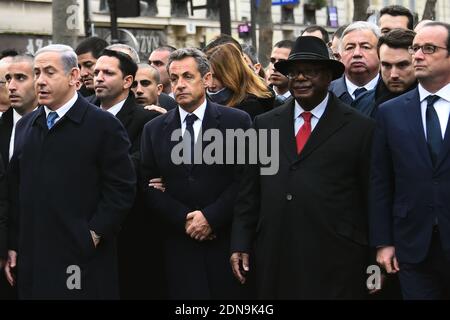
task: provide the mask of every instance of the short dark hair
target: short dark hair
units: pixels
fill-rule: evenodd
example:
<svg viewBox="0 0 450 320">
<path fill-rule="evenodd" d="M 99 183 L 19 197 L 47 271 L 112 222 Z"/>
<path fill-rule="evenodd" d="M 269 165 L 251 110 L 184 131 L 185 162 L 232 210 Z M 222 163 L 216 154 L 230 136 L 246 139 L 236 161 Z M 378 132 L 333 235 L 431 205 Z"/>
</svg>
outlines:
<svg viewBox="0 0 450 320">
<path fill-rule="evenodd" d="M 132 60 L 130 56 L 120 51 L 112 50 L 108 49 L 104 49 L 101 54 L 100 56 L 106 56 L 113 57 L 119 60 L 119 68 L 121 71 L 124 77 L 130 75 L 134 78 L 136 74 L 138 67 L 136 63 Z"/>
<path fill-rule="evenodd" d="M 446 45 L 447 47 L 448 55 L 450 55 L 450 24 L 444 22 L 440 22 L 435 21 L 427 23 L 426 23 L 423 28 L 428 27 L 439 26 L 444 27 L 447 31 L 447 41 Z"/>
<path fill-rule="evenodd" d="M 6 57 L 13 57 L 18 55 L 18 52 L 14 49 L 6 49 L 2 51 L 1 51 L 0 55 L 0 59 L 2 59 Z"/>
<path fill-rule="evenodd" d="M 255 49 L 251 44 L 244 44 L 242 45 L 243 53 L 246 54 L 248 56 L 252 63 L 252 64 L 256 64 L 260 62 L 259 61 L 256 50 Z"/>
<path fill-rule="evenodd" d="M 393 16 L 405 16 L 408 18 L 408 22 L 407 27 L 409 30 L 413 30 L 414 24 L 414 19 L 413 15 L 410 10 L 403 6 L 399 5 L 391 5 L 385 7 L 380 10 L 380 17 L 386 14 Z"/>
<path fill-rule="evenodd" d="M 290 49 L 292 50 L 294 46 L 294 41 L 290 40 L 282 40 L 278 42 L 274 45 L 274 48 L 285 48 Z"/>
<path fill-rule="evenodd" d="M 171 53 L 166 67 L 168 73 L 170 76 L 169 67 L 173 61 L 179 61 L 191 57 L 195 60 L 197 64 L 197 68 L 202 77 L 206 75 L 210 70 L 210 64 L 205 53 L 200 50 L 196 48 L 181 48 Z"/>
<path fill-rule="evenodd" d="M 235 45 L 241 53 L 243 52 L 241 44 L 234 38 L 232 36 L 225 34 L 220 34 L 220 35 L 210 42 L 204 47 L 202 51 L 206 53 L 207 52 L 212 49 L 220 45 L 228 43 L 231 43 Z"/>
<path fill-rule="evenodd" d="M 87 53 L 91 53 L 94 58 L 98 59 L 100 56 L 103 50 L 109 45 L 108 42 L 101 38 L 97 37 L 93 36 L 95 37 L 89 37 L 85 39 L 79 43 L 74 52 L 78 55 L 86 54 Z"/>
<path fill-rule="evenodd" d="M 378 55 L 379 55 L 380 47 L 384 44 L 391 48 L 400 49 L 408 49 L 408 47 L 412 45 L 415 36 L 415 32 L 411 30 L 401 29 L 393 29 L 381 37 L 380 36 L 377 46 Z"/>
<path fill-rule="evenodd" d="M 301 35 L 302 35 L 306 32 L 311 33 L 316 31 L 320 31 L 322 35 L 322 38 L 325 43 L 328 43 L 329 41 L 329 35 L 326 29 L 320 26 L 316 25 L 313 25 L 306 27 L 303 31 Z"/>
</svg>

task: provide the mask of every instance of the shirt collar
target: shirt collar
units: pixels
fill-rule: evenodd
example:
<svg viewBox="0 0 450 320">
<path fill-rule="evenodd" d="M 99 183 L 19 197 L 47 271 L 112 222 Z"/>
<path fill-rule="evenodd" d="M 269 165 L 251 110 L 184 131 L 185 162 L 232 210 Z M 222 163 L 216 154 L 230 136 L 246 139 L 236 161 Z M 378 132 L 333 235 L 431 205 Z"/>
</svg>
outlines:
<svg viewBox="0 0 450 320">
<path fill-rule="evenodd" d="M 73 97 L 67 102 L 55 111 L 58 115 L 58 118 L 61 119 L 70 109 L 75 103 L 77 101 L 78 97 L 78 96 L 77 92 L 75 92 Z M 46 106 L 44 106 L 44 109 L 47 117 L 49 113 L 53 111 Z"/>
<path fill-rule="evenodd" d="M 423 102 L 428 96 L 433 95 L 439 96 L 440 98 L 450 102 L 450 83 L 445 86 L 439 90 L 435 93 L 432 93 L 427 90 L 419 83 L 418 86 L 419 96 L 420 102 Z"/>
<path fill-rule="evenodd" d="M 203 103 L 192 112 L 192 114 L 195 114 L 200 121 L 203 121 L 204 116 L 206 109 L 207 104 L 207 100 L 205 99 Z M 182 124 L 184 122 L 186 117 L 189 113 L 179 106 L 178 108 L 179 110 L 180 118 Z"/>
<path fill-rule="evenodd" d="M 106 109 L 101 109 L 103 110 L 109 112 L 115 116 L 119 113 L 123 106 L 127 98 L 124 99 L 111 107 L 105 110 Z"/>
<path fill-rule="evenodd" d="M 18 121 L 22 118 L 22 114 L 21 116 L 14 108 L 13 110 L 13 126 L 15 126 Z"/>
<path fill-rule="evenodd" d="M 329 98 L 329 94 L 327 94 L 325 98 L 314 108 L 310 111 L 315 118 L 320 119 L 324 112 L 328 103 Z M 305 111 L 300 105 L 296 99 L 295 101 L 294 120 L 300 116 Z"/>
<path fill-rule="evenodd" d="M 353 95 L 355 90 L 363 87 L 368 90 L 371 90 L 375 88 L 378 82 L 379 78 L 379 74 L 377 74 L 373 79 L 363 86 L 362 87 L 358 86 L 349 80 L 348 77 L 345 76 L 345 82 L 347 87 L 347 91 L 352 95 Z"/>
</svg>

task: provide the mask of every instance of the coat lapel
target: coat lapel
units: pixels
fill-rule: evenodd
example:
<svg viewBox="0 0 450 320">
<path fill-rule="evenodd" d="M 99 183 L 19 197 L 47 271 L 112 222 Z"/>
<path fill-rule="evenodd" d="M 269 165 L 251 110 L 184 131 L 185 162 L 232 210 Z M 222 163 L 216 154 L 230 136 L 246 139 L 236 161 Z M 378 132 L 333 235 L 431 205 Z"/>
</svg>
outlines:
<svg viewBox="0 0 450 320">
<path fill-rule="evenodd" d="M 328 104 L 322 116 L 313 131 L 304 148 L 298 157 L 298 161 L 302 161 L 307 157 L 317 148 L 333 135 L 333 134 L 347 123 L 346 115 L 351 113 L 351 111 L 340 107 L 340 103 L 336 97 L 332 94 L 330 94 Z"/>
<path fill-rule="evenodd" d="M 449 153 L 450 147 L 450 132 L 449 128 L 450 120 L 450 116 L 449 114 L 449 119 L 446 130 L 445 131 L 443 144 L 437 160 L 435 169 L 437 169 L 441 166 L 443 162 L 446 158 L 448 153 Z"/>
<path fill-rule="evenodd" d="M 202 123 L 202 128 L 200 134 L 202 135 L 209 129 L 215 129 L 219 128 L 219 124 L 220 112 L 217 107 L 217 105 L 213 103 L 208 101 L 207 104 L 204 116 Z M 204 148 L 212 141 L 203 141 L 202 139 L 202 150 L 206 149 Z M 197 139 L 197 142 L 201 140 Z"/>
<path fill-rule="evenodd" d="M 405 116 L 410 127 L 410 131 L 412 135 L 417 143 L 418 148 L 418 152 L 423 158 L 429 167 L 433 167 L 426 140 L 424 132 L 421 112 L 420 99 L 418 89 L 415 89 L 412 95 L 408 95 L 405 100 L 404 105 Z"/>
<path fill-rule="evenodd" d="M 127 97 L 127 98 L 123 106 L 116 116 L 121 122 L 125 128 L 128 128 L 128 126 L 131 120 L 132 120 L 132 116 L 134 111 L 133 106 L 135 105 L 134 100 L 134 99 L 131 94 Z"/>
<path fill-rule="evenodd" d="M 282 106 L 278 107 L 278 113 L 274 114 L 277 116 L 277 125 L 274 127 L 279 129 L 281 144 L 283 151 L 286 155 L 290 163 L 295 162 L 298 156 L 296 149 L 296 143 L 294 129 L 294 116 L 295 100 L 293 99 L 288 102 Z"/>
</svg>

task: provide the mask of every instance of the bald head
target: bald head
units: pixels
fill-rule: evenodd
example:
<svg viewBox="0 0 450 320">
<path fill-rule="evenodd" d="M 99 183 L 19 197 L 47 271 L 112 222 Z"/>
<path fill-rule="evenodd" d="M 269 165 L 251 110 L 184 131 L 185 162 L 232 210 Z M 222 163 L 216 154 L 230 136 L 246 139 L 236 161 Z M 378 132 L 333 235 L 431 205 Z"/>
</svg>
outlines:
<svg viewBox="0 0 450 320">
<path fill-rule="evenodd" d="M 138 64 L 138 70 L 136 73 L 135 79 L 132 86 L 132 90 L 135 96 L 137 103 L 145 106 L 148 105 L 158 105 L 158 98 L 162 91 L 163 87 L 160 81 L 160 75 L 158 69 L 150 65 L 146 64 Z"/>
</svg>

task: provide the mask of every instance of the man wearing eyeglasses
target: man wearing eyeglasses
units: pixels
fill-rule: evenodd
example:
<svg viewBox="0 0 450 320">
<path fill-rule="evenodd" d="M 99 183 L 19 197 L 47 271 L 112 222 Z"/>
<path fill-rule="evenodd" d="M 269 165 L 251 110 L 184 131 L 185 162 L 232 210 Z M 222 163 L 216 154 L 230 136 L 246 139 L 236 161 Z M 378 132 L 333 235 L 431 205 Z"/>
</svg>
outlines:
<svg viewBox="0 0 450 320">
<path fill-rule="evenodd" d="M 260 165 L 248 168 L 244 176 L 238 199 L 235 206 L 230 259 L 235 276 L 242 283 L 246 282 L 249 272 L 255 272 L 259 299 L 363 299 L 366 292 L 366 270 L 369 256 L 367 222 L 367 193 L 373 122 L 342 102 L 328 90 L 329 83 L 343 74 L 345 66 L 340 62 L 330 58 L 327 46 L 321 39 L 310 36 L 300 36 L 296 41 L 293 49 L 287 60 L 275 63 L 275 68 L 289 79 L 289 88 L 294 98 L 277 108 L 254 119 L 255 130 L 266 129 L 279 132 L 279 171 L 272 175 L 260 176 Z M 267 150 L 274 150 L 264 144 Z M 252 254 L 253 243 L 256 249 Z"/>
<path fill-rule="evenodd" d="M 417 32 L 409 51 L 413 54 L 413 66 L 419 83 L 417 88 L 381 105 L 378 112 L 372 155 L 371 181 L 370 234 L 371 245 L 377 248 L 377 261 L 390 273 L 398 273 L 404 299 L 449 299 L 450 278 L 450 132 L 447 128 L 450 111 L 450 55 L 449 50 L 450 24 L 438 22 L 430 22 Z"/>
</svg>

